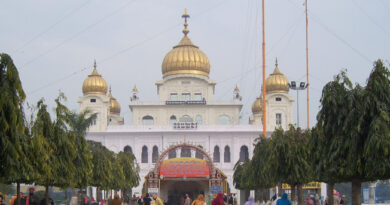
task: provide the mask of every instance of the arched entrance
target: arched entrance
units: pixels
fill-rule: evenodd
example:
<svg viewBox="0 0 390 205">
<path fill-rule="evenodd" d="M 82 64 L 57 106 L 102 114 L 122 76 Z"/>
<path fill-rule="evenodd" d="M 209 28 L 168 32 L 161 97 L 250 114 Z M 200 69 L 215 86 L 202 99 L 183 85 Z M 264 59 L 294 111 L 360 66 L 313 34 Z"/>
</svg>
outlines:
<svg viewBox="0 0 390 205">
<path fill-rule="evenodd" d="M 220 170 L 215 168 L 212 159 L 206 151 L 200 146 L 184 143 L 183 144 L 173 145 L 161 153 L 157 161 L 153 170 L 149 173 L 145 184 L 148 189 L 144 189 L 151 194 L 158 193 L 164 201 L 171 205 L 179 204 L 185 194 L 189 194 L 192 199 L 196 198 L 198 194 L 204 194 L 207 200 L 210 194 L 214 194 L 218 192 L 223 192 L 227 184 L 226 181 L 226 177 Z"/>
</svg>

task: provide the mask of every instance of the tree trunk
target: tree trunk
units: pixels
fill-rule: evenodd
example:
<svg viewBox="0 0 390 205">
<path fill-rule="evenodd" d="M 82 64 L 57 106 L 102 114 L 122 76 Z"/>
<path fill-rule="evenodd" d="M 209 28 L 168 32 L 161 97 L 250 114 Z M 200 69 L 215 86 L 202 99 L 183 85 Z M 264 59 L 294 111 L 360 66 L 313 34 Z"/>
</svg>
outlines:
<svg viewBox="0 0 390 205">
<path fill-rule="evenodd" d="M 334 199 L 333 201 L 333 194 L 334 184 L 335 183 L 331 182 L 327 184 L 327 200 L 328 204 L 326 205 L 334 205 L 333 203 Z"/>
<path fill-rule="evenodd" d="M 17 196 L 16 201 L 17 203 L 15 204 L 20 205 L 21 203 L 21 199 L 20 188 L 20 184 L 18 181 L 17 186 Z"/>
<path fill-rule="evenodd" d="M 99 187 L 96 187 L 96 200 L 100 205 L 101 196 L 100 192 Z"/>
<path fill-rule="evenodd" d="M 282 183 L 278 183 L 278 191 L 277 196 L 280 197 L 282 196 Z"/>
<path fill-rule="evenodd" d="M 291 185 L 291 201 L 293 205 L 297 204 L 295 203 L 296 201 L 296 192 L 295 185 Z"/>
<path fill-rule="evenodd" d="M 263 203 L 264 202 L 265 204 L 266 200 L 266 196 L 265 198 L 266 194 L 266 189 L 262 188 L 260 188 L 260 202 Z"/>
<path fill-rule="evenodd" d="M 45 204 L 48 205 L 49 205 L 49 187 L 47 184 L 45 187 Z"/>
<path fill-rule="evenodd" d="M 303 192 L 301 183 L 300 185 L 297 185 L 298 199 L 298 205 L 304 205 Z"/>
<path fill-rule="evenodd" d="M 361 180 L 359 179 L 353 179 L 352 182 L 352 205 L 361 205 Z"/>
</svg>

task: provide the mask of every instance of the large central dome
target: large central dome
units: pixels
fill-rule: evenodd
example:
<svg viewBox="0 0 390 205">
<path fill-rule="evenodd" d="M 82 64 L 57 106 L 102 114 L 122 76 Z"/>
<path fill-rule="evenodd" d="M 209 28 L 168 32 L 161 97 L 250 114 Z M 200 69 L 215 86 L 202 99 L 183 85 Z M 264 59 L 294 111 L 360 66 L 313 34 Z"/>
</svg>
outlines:
<svg viewBox="0 0 390 205">
<path fill-rule="evenodd" d="M 209 60 L 205 54 L 200 50 L 198 46 L 194 45 L 188 37 L 187 35 L 189 31 L 187 28 L 188 24 L 187 23 L 187 19 L 190 16 L 186 13 L 181 17 L 185 18 L 184 28 L 183 32 L 184 36 L 181 40 L 178 45 L 174 46 L 173 48 L 165 57 L 162 64 L 162 73 L 164 77 L 172 75 L 181 74 L 193 74 L 206 76 L 208 77 L 210 70 L 210 65 Z"/>
</svg>

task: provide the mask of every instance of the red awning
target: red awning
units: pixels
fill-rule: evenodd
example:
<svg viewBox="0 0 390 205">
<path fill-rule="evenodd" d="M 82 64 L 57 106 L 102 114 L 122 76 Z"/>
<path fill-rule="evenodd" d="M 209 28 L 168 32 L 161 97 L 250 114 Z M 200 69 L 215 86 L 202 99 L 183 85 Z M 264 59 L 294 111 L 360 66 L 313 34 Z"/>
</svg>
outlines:
<svg viewBox="0 0 390 205">
<path fill-rule="evenodd" d="M 191 178 L 202 177 L 206 177 L 210 176 L 210 172 L 208 164 L 205 160 L 195 158 L 191 158 L 184 157 L 180 158 L 176 158 L 165 160 L 162 163 L 160 167 L 160 176 L 171 178 L 177 178 L 184 177 Z"/>
</svg>

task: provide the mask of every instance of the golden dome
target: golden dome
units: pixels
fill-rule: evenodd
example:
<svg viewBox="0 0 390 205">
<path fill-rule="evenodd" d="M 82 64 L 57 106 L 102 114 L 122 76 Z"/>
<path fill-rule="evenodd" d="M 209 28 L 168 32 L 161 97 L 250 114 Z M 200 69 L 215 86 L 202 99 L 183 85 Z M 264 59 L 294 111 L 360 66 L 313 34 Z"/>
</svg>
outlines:
<svg viewBox="0 0 390 205">
<path fill-rule="evenodd" d="M 91 94 L 99 94 L 106 95 L 107 91 L 107 83 L 97 71 L 96 68 L 96 60 L 94 63 L 94 69 L 92 73 L 84 80 L 82 88 L 82 91 L 84 95 Z"/>
<path fill-rule="evenodd" d="M 209 60 L 205 53 L 200 50 L 198 46 L 194 45 L 188 37 L 187 35 L 189 31 L 187 28 L 188 24 L 187 23 L 187 19 L 190 16 L 186 13 L 181 17 L 185 18 L 184 31 L 183 29 L 184 36 L 181 40 L 178 45 L 174 46 L 172 50 L 166 54 L 162 64 L 162 73 L 164 77 L 171 75 L 180 74 L 194 74 L 206 76 L 208 77 L 210 70 L 210 65 Z"/>
<path fill-rule="evenodd" d="M 289 91 L 289 87 L 288 83 L 289 83 L 288 79 L 281 73 L 278 67 L 278 64 L 276 59 L 276 61 L 275 68 L 273 72 L 266 80 L 266 93 L 288 93 Z"/>
<path fill-rule="evenodd" d="M 110 88 L 108 97 L 110 98 L 110 114 L 115 114 L 119 115 L 120 113 L 121 108 L 119 102 L 112 96 L 111 92 L 111 88 Z"/>
<path fill-rule="evenodd" d="M 255 114 L 260 114 L 262 110 L 262 99 L 261 97 L 257 97 L 255 101 L 253 102 L 252 107 L 252 113 Z"/>
</svg>

